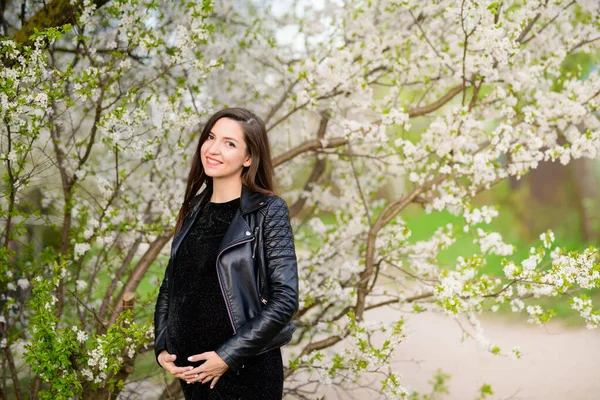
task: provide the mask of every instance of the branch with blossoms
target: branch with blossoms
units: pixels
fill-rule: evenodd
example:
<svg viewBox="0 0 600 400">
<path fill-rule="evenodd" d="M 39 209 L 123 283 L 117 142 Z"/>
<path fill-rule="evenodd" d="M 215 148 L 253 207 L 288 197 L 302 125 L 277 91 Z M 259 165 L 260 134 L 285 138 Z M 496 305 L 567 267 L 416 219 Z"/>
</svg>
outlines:
<svg viewBox="0 0 600 400">
<path fill-rule="evenodd" d="M 206 19 L 212 8 L 209 1 L 197 1 L 169 8 L 169 14 L 159 13 L 159 3 L 88 2 L 71 3 L 73 18 L 64 26 L 61 1 L 30 5 L 31 18 L 23 21 L 16 38 L 1 38 L 0 55 L 5 67 L 0 74 L 1 151 L 5 168 L 1 215 L 3 240 L 1 285 L 7 288 L 2 300 L 2 394 L 20 400 L 27 391 L 34 398 L 101 398 L 121 392 L 138 355 L 151 341 L 149 318 L 145 310 L 150 300 L 137 294 L 151 265 L 172 235 L 171 228 L 180 202 L 172 196 L 172 190 L 185 184 L 177 179 L 185 174 L 185 163 L 172 163 L 172 159 L 181 159 L 205 108 L 193 111 L 181 102 L 188 99 L 181 76 L 200 82 L 203 76 L 220 65 L 218 60 L 205 60 L 199 52 L 212 28 Z M 28 362 L 33 373 L 24 379 L 16 377 Z M 183 142 L 171 133 L 183 130 L 193 131 Z M 101 351 L 107 362 L 92 362 Z M 76 332 L 78 344 L 74 349 L 70 332 Z M 69 381 L 52 382 L 59 374 Z M 176 31 L 178 40 L 172 44 L 170 38 Z M 28 346 L 23 359 L 21 348 Z M 157 114 L 169 115 L 154 120 Z"/>
<path fill-rule="evenodd" d="M 481 271 L 489 254 L 512 255 L 513 248 L 484 226 L 498 214 L 493 208 L 476 206 L 476 196 L 504 180 L 524 176 L 542 162 L 597 158 L 600 140 L 597 105 L 600 88 L 599 74 L 564 69 L 575 52 L 593 54 L 598 38 L 599 9 L 588 2 L 440 2 L 395 1 L 306 4 L 299 2 L 289 9 L 250 2 L 191 2 L 175 5 L 161 1 L 83 1 L 67 6 L 77 11 L 71 25 L 46 19 L 34 36 L 0 41 L 4 69 L 0 73 L 0 143 L 5 184 L 0 212 L 3 224 L 2 286 L 7 288 L 2 311 L 2 390 L 19 399 L 29 389 L 33 398 L 53 395 L 44 366 L 29 358 L 35 374 L 19 380 L 24 363 L 18 350 L 26 343 L 36 350 L 47 344 L 79 391 L 66 396 L 106 396 L 114 379 L 126 382 L 140 352 L 152 339 L 144 330 L 158 281 L 164 271 L 165 252 L 181 200 L 191 155 L 204 119 L 216 108 L 241 105 L 260 114 L 268 126 L 281 193 L 290 205 L 299 257 L 301 307 L 295 318 L 298 328 L 290 353 L 285 390 L 293 399 L 318 397 L 322 384 L 338 385 L 341 391 L 365 384 L 359 378 L 369 372 L 382 384 L 369 384 L 373 393 L 388 398 L 419 397 L 389 364 L 406 335 L 402 325 L 414 312 L 440 312 L 456 319 L 463 331 L 492 353 L 504 353 L 485 338 L 477 317 L 482 311 L 503 306 L 526 313 L 533 323 L 545 323 L 553 313 L 534 304 L 539 297 L 570 295 L 572 306 L 592 328 L 599 320 L 590 299 L 576 293 L 598 286 L 595 249 L 566 253 L 547 235 L 525 260 L 504 260 L 504 276 L 488 276 Z M 414 210 L 463 216 L 460 224 L 441 226 L 425 240 L 415 241 L 407 222 Z M 443 265 L 437 256 L 461 235 L 471 235 L 480 249 Z M 370 312 L 385 308 L 409 313 L 386 323 L 371 320 Z M 60 359 L 60 334 L 78 346 L 76 358 Z M 2 16 L 20 32 L 35 33 L 33 20 L 13 21 L 9 11 Z M 28 16 L 42 15 L 57 2 L 27 3 Z M 133 354 L 123 335 L 126 325 L 139 329 Z M 39 317 L 46 321 L 36 333 L 29 323 Z M 52 299 L 50 315 L 40 299 Z M 131 293 L 136 293 L 132 314 L 128 309 Z M 112 334 L 119 338 L 114 346 L 105 339 Z M 165 379 L 165 393 L 175 386 Z M 111 394 L 126 390 L 117 384 Z M 126 324 L 119 318 L 134 315 Z"/>
</svg>

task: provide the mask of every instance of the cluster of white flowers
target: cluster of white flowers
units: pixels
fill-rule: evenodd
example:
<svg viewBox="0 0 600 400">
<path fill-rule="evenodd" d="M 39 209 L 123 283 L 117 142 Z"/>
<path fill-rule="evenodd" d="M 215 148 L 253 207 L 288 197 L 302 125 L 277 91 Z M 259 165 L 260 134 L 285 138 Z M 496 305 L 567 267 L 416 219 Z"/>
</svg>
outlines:
<svg viewBox="0 0 600 400">
<path fill-rule="evenodd" d="M 483 254 L 492 254 L 503 255 L 507 256 L 513 254 L 514 248 L 512 245 L 504 243 L 501 235 L 497 232 L 486 232 L 479 228 L 477 230 L 478 238 L 473 239 L 474 243 L 478 243 L 480 247 Z"/>
<path fill-rule="evenodd" d="M 554 244 L 555 238 L 554 233 L 551 231 L 547 231 L 549 232 L 543 233 L 540 235 L 540 239 L 543 243 L 544 248 L 549 249 L 551 246 L 553 242 Z"/>
<path fill-rule="evenodd" d="M 82 235 L 84 239 L 88 240 L 93 236 L 95 231 L 99 226 L 100 225 L 98 220 L 94 218 L 92 218 L 88 220 L 88 225 L 85 229 Z"/>
<path fill-rule="evenodd" d="M 495 208 L 488 206 L 484 206 L 480 208 L 474 208 L 471 210 L 466 209 L 463 215 L 467 224 L 466 227 L 470 225 L 475 225 L 480 223 L 484 223 L 489 224 L 492 220 L 494 218 L 498 216 L 498 212 Z"/>
<path fill-rule="evenodd" d="M 540 324 L 541 326 L 542 322 L 539 318 L 544 315 L 544 312 L 540 305 L 530 305 L 526 307 L 526 310 L 529 315 L 528 322 L 533 323 Z"/>
<path fill-rule="evenodd" d="M 91 16 L 92 16 L 96 9 L 96 4 L 91 0 L 84 0 L 83 3 L 83 9 L 79 15 L 78 22 L 80 24 L 83 26 L 88 24 L 89 21 Z M 76 2 L 76 0 L 71 0 L 72 4 Z"/>
<path fill-rule="evenodd" d="M 87 281 L 83 280 L 77 280 L 76 283 L 76 289 L 78 292 L 82 291 L 86 289 L 88 285 Z"/>
<path fill-rule="evenodd" d="M 586 325 L 588 329 L 597 328 L 600 324 L 600 312 L 593 309 L 593 305 L 591 299 L 574 296 L 572 299 L 572 308 L 580 313 L 581 317 L 586 321 Z"/>
<path fill-rule="evenodd" d="M 96 176 L 97 186 L 104 199 L 108 199 L 109 198 L 113 195 L 114 191 L 112 184 L 106 179 L 104 177 L 100 176 Z"/>
<path fill-rule="evenodd" d="M 579 255 L 571 255 L 562 253 L 557 249 L 551 253 L 552 267 L 540 277 L 540 282 L 545 284 L 540 287 L 533 290 L 537 298 L 541 295 L 555 295 L 559 293 L 563 293 L 570 288 L 576 285 L 584 289 L 590 289 L 595 288 L 600 279 L 600 272 L 595 269 L 596 250 L 592 249 L 587 249 Z"/>
<path fill-rule="evenodd" d="M 85 332 L 79 329 L 79 327 L 75 326 L 73 326 L 72 329 L 76 336 L 77 341 L 81 343 L 82 344 L 84 344 L 88 338 L 88 334 Z"/>
<path fill-rule="evenodd" d="M 511 309 L 512 312 L 518 312 L 522 311 L 525 307 L 525 305 L 523 301 L 517 298 L 510 301 Z"/>
<path fill-rule="evenodd" d="M 105 339 L 98 337 L 96 337 L 97 346 L 89 351 L 88 355 L 87 364 L 89 368 L 85 368 L 81 370 L 82 375 L 89 381 L 98 384 L 104 382 L 107 378 L 109 363 L 109 357 L 113 357 L 104 352 Z M 83 343 L 87 340 L 87 336 L 78 331 L 78 340 Z"/>
<path fill-rule="evenodd" d="M 382 381 L 383 388 L 382 393 L 387 399 L 394 400 L 401 400 L 409 398 L 413 391 L 401 385 L 402 375 L 398 373 L 390 373 L 388 377 Z"/>
<path fill-rule="evenodd" d="M 17 151 L 13 149 L 9 152 L 4 154 L 3 157 L 4 160 L 6 160 L 10 161 L 14 163 L 17 162 L 18 158 L 18 156 Z"/>
<path fill-rule="evenodd" d="M 44 308 L 48 311 L 53 310 L 54 306 L 58 300 L 54 295 L 52 295 L 49 301 L 44 304 Z"/>
<path fill-rule="evenodd" d="M 320 236 L 324 236 L 327 232 L 327 227 L 320 218 L 311 218 L 309 221 L 309 225 L 313 232 Z"/>
<path fill-rule="evenodd" d="M 27 289 L 30 285 L 30 284 L 28 280 L 24 278 L 21 278 L 17 280 L 17 286 L 21 288 L 23 290 Z"/>
<path fill-rule="evenodd" d="M 408 130 L 412 127 L 409 121 L 409 116 L 404 110 L 398 109 L 393 109 L 388 112 L 382 115 L 382 121 L 383 125 L 388 126 L 396 124 L 403 126 L 404 130 Z"/>
<path fill-rule="evenodd" d="M 88 365 L 91 367 L 96 367 L 101 370 L 103 370 L 107 367 L 108 360 L 104 353 L 103 347 L 103 343 L 101 338 L 97 338 L 97 346 L 89 352 Z"/>
<path fill-rule="evenodd" d="M 89 250 L 90 250 L 90 244 L 88 243 L 76 243 L 74 247 L 74 259 L 77 260 L 82 256 Z"/>
</svg>

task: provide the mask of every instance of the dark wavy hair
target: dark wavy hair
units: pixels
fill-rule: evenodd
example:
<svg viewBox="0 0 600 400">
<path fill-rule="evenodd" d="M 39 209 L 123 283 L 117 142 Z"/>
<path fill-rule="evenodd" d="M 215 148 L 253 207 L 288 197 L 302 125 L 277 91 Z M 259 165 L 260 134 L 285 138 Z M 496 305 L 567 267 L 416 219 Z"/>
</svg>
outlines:
<svg viewBox="0 0 600 400">
<path fill-rule="evenodd" d="M 200 136 L 197 148 L 194 154 L 188 178 L 183 202 L 178 215 L 175 230 L 176 235 L 183 225 L 183 221 L 188 211 L 190 202 L 205 183 L 206 187 L 201 191 L 203 204 L 212 196 L 212 178 L 206 175 L 201 160 L 201 148 L 216 122 L 222 118 L 227 118 L 238 122 L 242 128 L 248 154 L 253 158 L 250 167 L 244 167 L 242 171 L 242 183 L 252 191 L 260 192 L 266 194 L 275 194 L 275 187 L 276 183 L 268 138 L 265 125 L 262 119 L 247 109 L 241 108 L 225 108 L 212 115 L 204 126 Z"/>
</svg>

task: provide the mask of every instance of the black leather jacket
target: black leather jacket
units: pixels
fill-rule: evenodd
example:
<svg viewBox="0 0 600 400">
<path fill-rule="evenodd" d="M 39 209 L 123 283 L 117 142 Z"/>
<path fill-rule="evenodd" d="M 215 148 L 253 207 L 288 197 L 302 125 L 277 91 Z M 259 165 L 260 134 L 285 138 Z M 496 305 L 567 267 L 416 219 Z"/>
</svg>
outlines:
<svg viewBox="0 0 600 400">
<path fill-rule="evenodd" d="M 248 358 L 286 344 L 291 340 L 295 327 L 291 320 L 298 308 L 298 284 L 297 261 L 287 205 L 281 197 L 252 192 L 243 184 L 239 208 L 235 213 L 219 247 L 216 266 L 222 293 L 233 329 L 234 335 L 219 347 L 215 351 L 233 371 L 237 371 Z M 154 315 L 155 340 L 154 347 L 156 358 L 166 348 L 169 300 L 173 292 L 172 278 L 173 262 L 178 248 L 199 213 L 201 204 L 208 200 L 201 197 L 209 195 L 205 192 L 191 199 L 191 206 L 180 231 L 173 239 L 170 259 L 159 292 Z M 261 274 L 266 270 L 266 277 Z"/>
</svg>

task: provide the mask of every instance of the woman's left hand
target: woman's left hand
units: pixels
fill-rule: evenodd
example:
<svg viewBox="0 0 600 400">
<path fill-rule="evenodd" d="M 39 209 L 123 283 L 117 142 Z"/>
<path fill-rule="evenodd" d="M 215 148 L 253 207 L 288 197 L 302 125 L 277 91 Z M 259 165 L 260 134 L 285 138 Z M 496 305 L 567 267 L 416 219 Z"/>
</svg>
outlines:
<svg viewBox="0 0 600 400">
<path fill-rule="evenodd" d="M 220 377 L 229 369 L 228 365 L 213 351 L 211 351 L 187 357 L 189 361 L 195 361 L 206 360 L 202 365 L 184 373 L 185 380 L 188 384 L 199 382 L 206 383 L 211 381 L 210 388 L 213 389 Z"/>
</svg>

